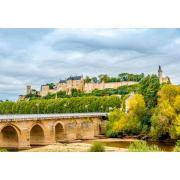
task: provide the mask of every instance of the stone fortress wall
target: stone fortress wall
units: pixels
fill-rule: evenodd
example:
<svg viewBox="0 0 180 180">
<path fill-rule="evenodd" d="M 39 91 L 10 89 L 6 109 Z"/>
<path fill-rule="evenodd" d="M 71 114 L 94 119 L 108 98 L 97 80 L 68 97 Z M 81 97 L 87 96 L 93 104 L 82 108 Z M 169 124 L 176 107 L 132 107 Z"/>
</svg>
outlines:
<svg viewBox="0 0 180 180">
<path fill-rule="evenodd" d="M 69 96 L 71 93 L 72 89 L 76 89 L 82 92 L 87 93 L 91 93 L 94 89 L 101 90 L 111 88 L 116 89 L 121 86 L 128 85 L 132 85 L 137 83 L 138 82 L 129 81 L 119 82 L 115 82 L 103 83 L 105 82 L 99 83 L 85 83 L 83 76 L 77 76 L 75 77 L 70 77 L 66 80 L 60 81 L 56 86 L 54 89 L 49 89 L 49 86 L 47 85 L 42 85 L 39 94 L 42 97 L 46 96 L 49 93 L 55 93 L 61 91 L 65 91 Z"/>
</svg>

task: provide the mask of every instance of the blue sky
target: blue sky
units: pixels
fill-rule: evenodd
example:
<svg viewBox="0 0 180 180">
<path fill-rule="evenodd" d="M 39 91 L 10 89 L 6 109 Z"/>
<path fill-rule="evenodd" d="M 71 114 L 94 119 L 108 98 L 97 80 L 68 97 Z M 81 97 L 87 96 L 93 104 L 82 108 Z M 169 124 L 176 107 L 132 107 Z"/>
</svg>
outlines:
<svg viewBox="0 0 180 180">
<path fill-rule="evenodd" d="M 57 82 L 61 79 L 66 78 L 71 75 L 87 75 L 92 76 L 104 73 L 111 75 L 116 75 L 123 72 L 153 74 L 157 73 L 158 65 L 162 65 L 165 74 L 169 76 L 174 84 L 180 84 L 180 29 L 0 29 L 0 65 L 1 69 L 0 74 L 0 99 L 7 99 L 16 100 L 19 94 L 24 94 L 26 85 L 32 85 L 33 88 L 39 89 L 41 84 L 44 84 L 48 82 Z"/>
</svg>

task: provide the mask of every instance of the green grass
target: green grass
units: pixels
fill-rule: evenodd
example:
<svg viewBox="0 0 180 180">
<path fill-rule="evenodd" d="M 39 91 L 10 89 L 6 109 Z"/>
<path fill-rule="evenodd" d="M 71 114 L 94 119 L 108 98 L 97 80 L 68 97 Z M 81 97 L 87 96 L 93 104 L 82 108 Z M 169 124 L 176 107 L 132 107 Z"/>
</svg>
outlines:
<svg viewBox="0 0 180 180">
<path fill-rule="evenodd" d="M 0 152 L 8 152 L 8 150 L 3 148 L 4 149 L 0 149 Z"/>
<path fill-rule="evenodd" d="M 94 142 L 91 147 L 90 146 L 89 152 L 105 152 L 105 148 L 103 144 L 99 142 Z"/>
<path fill-rule="evenodd" d="M 159 146 L 153 145 L 148 145 L 146 141 L 143 141 L 139 140 L 141 141 L 136 141 L 131 143 L 128 150 L 130 152 L 161 152 L 162 150 L 157 147 Z"/>
</svg>

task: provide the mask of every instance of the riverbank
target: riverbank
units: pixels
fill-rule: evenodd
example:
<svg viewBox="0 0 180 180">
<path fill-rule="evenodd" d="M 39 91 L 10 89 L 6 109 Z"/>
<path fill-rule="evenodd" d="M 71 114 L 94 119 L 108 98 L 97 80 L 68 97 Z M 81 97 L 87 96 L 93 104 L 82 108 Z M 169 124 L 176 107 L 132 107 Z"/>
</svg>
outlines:
<svg viewBox="0 0 180 180">
<path fill-rule="evenodd" d="M 77 143 L 59 143 L 51 145 L 36 147 L 34 147 L 28 150 L 24 150 L 20 152 L 88 152 L 88 151 L 91 146 L 92 145 L 87 143 L 81 142 Z M 106 153 L 107 152 L 125 152 L 129 149 L 124 148 L 112 147 L 105 146 Z"/>
<path fill-rule="evenodd" d="M 130 144 L 135 141 L 139 141 L 139 139 L 133 138 L 132 137 L 126 138 L 108 138 L 103 137 L 99 138 L 91 140 L 82 140 L 65 143 L 57 143 L 52 145 L 42 146 L 33 147 L 31 148 L 32 149 L 20 151 L 23 152 L 88 152 L 88 151 L 93 143 L 94 142 L 101 142 L 105 147 L 106 152 L 127 152 Z M 163 151 L 168 152 L 172 152 L 174 148 L 174 147 L 175 146 L 170 143 L 161 142 L 157 141 L 146 141 L 148 145 L 156 145 Z"/>
<path fill-rule="evenodd" d="M 106 152 L 127 152 L 128 150 L 128 148 L 126 146 L 120 147 L 115 146 L 112 142 L 119 143 L 117 142 L 126 143 L 127 141 L 127 145 L 128 144 L 133 141 L 135 141 L 138 139 L 128 138 L 124 139 L 116 138 L 106 138 L 104 137 L 99 139 L 87 140 L 77 141 L 66 143 L 58 143 L 51 145 L 44 146 L 40 146 L 34 147 L 30 149 L 21 151 L 22 152 L 88 152 L 89 148 L 91 147 L 92 143 L 97 141 L 103 143 L 105 147 Z"/>
</svg>

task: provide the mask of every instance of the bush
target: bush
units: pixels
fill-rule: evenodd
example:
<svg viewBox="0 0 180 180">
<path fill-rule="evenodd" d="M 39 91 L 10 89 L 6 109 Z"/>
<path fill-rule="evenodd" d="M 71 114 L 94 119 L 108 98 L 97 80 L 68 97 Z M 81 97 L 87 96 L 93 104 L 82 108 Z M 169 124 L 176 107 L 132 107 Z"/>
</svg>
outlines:
<svg viewBox="0 0 180 180">
<path fill-rule="evenodd" d="M 155 145 L 147 145 L 146 141 L 134 141 L 136 142 L 132 142 L 129 147 L 128 151 L 131 152 L 160 152 L 163 150 L 161 150 Z"/>
<path fill-rule="evenodd" d="M 5 148 L 1 149 L 0 148 L 0 152 L 8 152 L 7 149 L 3 149 Z"/>
<path fill-rule="evenodd" d="M 174 149 L 174 152 L 180 152 L 180 141 L 179 139 L 176 143 L 176 145 Z"/>
<path fill-rule="evenodd" d="M 103 144 L 99 142 L 94 142 L 91 147 L 89 151 L 90 152 L 105 152 L 105 148 Z"/>
</svg>

